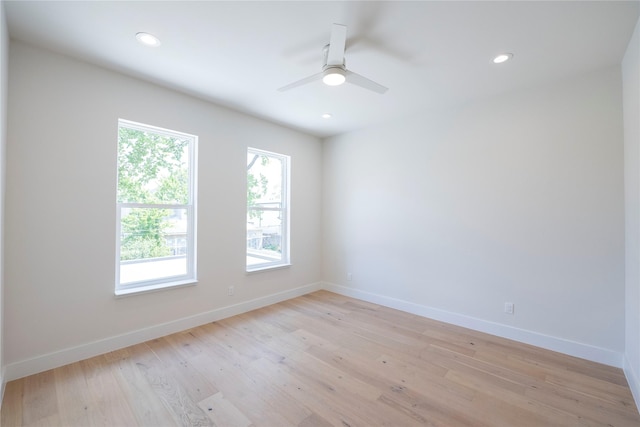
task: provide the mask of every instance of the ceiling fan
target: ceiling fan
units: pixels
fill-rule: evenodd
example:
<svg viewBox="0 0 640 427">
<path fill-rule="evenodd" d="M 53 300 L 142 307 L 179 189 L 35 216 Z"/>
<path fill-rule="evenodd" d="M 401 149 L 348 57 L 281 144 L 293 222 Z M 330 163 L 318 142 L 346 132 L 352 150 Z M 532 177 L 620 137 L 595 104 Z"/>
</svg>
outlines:
<svg viewBox="0 0 640 427">
<path fill-rule="evenodd" d="M 330 43 L 323 48 L 323 66 L 321 72 L 289 84 L 278 89 L 278 91 L 285 91 L 319 80 L 330 86 L 336 86 L 347 82 L 378 93 L 383 94 L 389 89 L 361 75 L 346 69 L 344 55 L 345 51 L 347 27 L 343 25 L 334 23 L 332 29 Z"/>
</svg>

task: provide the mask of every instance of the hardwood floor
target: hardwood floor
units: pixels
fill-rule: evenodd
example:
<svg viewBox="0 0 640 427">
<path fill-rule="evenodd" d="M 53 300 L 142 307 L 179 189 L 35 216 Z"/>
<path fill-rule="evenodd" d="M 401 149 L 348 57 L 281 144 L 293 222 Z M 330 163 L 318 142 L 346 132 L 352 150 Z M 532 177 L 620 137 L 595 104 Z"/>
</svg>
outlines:
<svg viewBox="0 0 640 427">
<path fill-rule="evenodd" d="M 271 426 L 458 426 L 640 426 L 640 416 L 621 370 L 461 328 L 320 290 L 312 294 L 8 383 L 1 411 L 2 427 L 43 425 L 66 426 Z"/>
</svg>

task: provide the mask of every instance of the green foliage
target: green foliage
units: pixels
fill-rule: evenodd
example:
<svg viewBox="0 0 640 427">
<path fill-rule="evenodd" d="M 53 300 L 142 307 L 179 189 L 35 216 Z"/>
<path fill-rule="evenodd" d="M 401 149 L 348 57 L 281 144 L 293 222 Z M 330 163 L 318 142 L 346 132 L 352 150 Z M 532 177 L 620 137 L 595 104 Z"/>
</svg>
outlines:
<svg viewBox="0 0 640 427">
<path fill-rule="evenodd" d="M 264 247 L 262 248 L 280 253 L 281 253 L 281 249 L 279 245 L 273 244 L 269 244 L 269 245 L 262 246 Z"/>
<path fill-rule="evenodd" d="M 247 178 L 247 200 L 248 206 L 254 206 L 258 200 L 266 195 L 268 190 L 268 179 L 260 172 L 257 177 L 250 171 L 258 159 L 260 159 L 263 166 L 269 164 L 269 157 L 262 155 L 255 154 L 252 160 L 248 162 L 247 171 L 248 169 Z M 260 218 L 262 212 L 250 211 L 249 214 L 251 218 Z"/>
<path fill-rule="evenodd" d="M 170 224 L 166 219 L 170 212 L 168 209 L 149 209 L 141 208 L 139 209 L 132 209 L 131 212 L 122 219 L 122 230 L 123 234 L 121 250 L 121 260 L 132 260 L 152 258 L 167 256 L 171 254 L 170 249 L 166 246 L 165 231 Z"/>
<path fill-rule="evenodd" d="M 187 204 L 189 199 L 188 190 L 188 141 L 167 136 L 124 127 L 120 127 L 118 142 L 118 180 L 117 199 L 119 203 L 170 204 Z M 129 214 L 122 218 L 121 229 L 123 237 L 121 244 L 121 260 L 145 259 L 170 255 L 170 250 L 166 244 L 165 235 L 170 223 L 166 219 L 170 213 L 169 209 L 140 209 L 132 209 Z"/>
<path fill-rule="evenodd" d="M 132 202 L 141 203 L 187 204 L 188 200 L 188 161 L 186 157 L 189 141 L 128 128 L 120 127 L 118 145 L 118 201 L 122 203 Z"/>
</svg>

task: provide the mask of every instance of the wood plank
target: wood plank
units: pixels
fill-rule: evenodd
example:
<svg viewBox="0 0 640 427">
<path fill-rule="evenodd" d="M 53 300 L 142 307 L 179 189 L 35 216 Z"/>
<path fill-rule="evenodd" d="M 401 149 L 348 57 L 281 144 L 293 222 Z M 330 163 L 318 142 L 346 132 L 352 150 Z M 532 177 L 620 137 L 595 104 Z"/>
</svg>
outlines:
<svg viewBox="0 0 640 427">
<path fill-rule="evenodd" d="M 332 424 L 328 422 L 328 421 L 317 414 L 313 413 L 299 423 L 298 422 L 298 427 L 332 427 Z"/>
<path fill-rule="evenodd" d="M 136 419 L 127 400 L 123 396 L 113 372 L 114 365 L 108 362 L 104 356 L 98 356 L 79 362 L 84 375 L 89 400 L 91 405 L 89 413 L 90 419 L 90 425 L 131 425 L 136 423 Z"/>
<path fill-rule="evenodd" d="M 163 363 L 148 346 L 148 351 L 140 353 L 136 359 L 136 365 L 139 370 L 153 391 L 159 398 L 165 407 L 171 415 L 173 422 L 180 426 L 212 426 L 211 421 L 197 405 L 182 387 L 179 382 L 171 373 L 167 371 Z"/>
<path fill-rule="evenodd" d="M 221 426 L 248 427 L 252 425 L 252 423 L 234 404 L 224 397 L 221 391 L 200 402 L 198 405 L 209 417 L 213 421 L 214 425 Z"/>
<path fill-rule="evenodd" d="M 23 407 L 24 385 L 26 381 L 26 377 L 22 379 L 12 381 L 6 384 L 4 398 L 0 412 L 0 425 L 5 426 L 19 426 L 23 425 Z"/>
<path fill-rule="evenodd" d="M 200 357 L 192 360 L 197 369 L 210 379 L 241 412 L 256 425 L 294 425 L 309 416 L 310 412 L 297 402 L 290 399 L 273 386 L 272 379 L 256 375 L 249 366 L 256 359 L 244 356 L 238 352 L 236 346 L 227 346 L 217 341 L 211 341 L 209 335 L 202 334 L 198 331 L 196 335 L 207 349 L 206 353 Z M 260 342 L 255 345 L 261 346 Z M 277 361 L 282 359 L 278 356 Z"/>
<path fill-rule="evenodd" d="M 23 423 L 26 425 L 34 425 L 41 420 L 48 418 L 56 414 L 58 409 L 54 372 L 51 370 L 27 377 L 24 381 L 23 416 Z"/>
<path fill-rule="evenodd" d="M 197 403 L 219 391 L 202 373 L 195 368 L 191 362 L 195 356 L 191 355 L 191 350 L 195 348 L 195 343 L 197 339 L 191 334 L 175 334 L 164 338 L 147 342 L 146 344 L 155 354 L 162 363 L 164 371 L 174 379 L 180 387 L 189 397 L 192 402 Z"/>
<path fill-rule="evenodd" d="M 174 420 L 171 414 L 167 409 L 146 378 L 142 370 L 140 370 L 137 361 L 141 361 L 149 351 L 149 347 L 144 344 L 139 344 L 116 352 L 112 352 L 109 356 L 117 368 L 115 370 L 114 375 L 124 397 L 129 403 L 136 418 L 138 426 L 146 426 L 153 427 L 161 425 L 168 426 L 179 425 Z"/>
<path fill-rule="evenodd" d="M 0 419 L 3 426 L 98 426 L 102 425 L 153 426 L 337 426 L 418 425 L 452 427 L 603 426 L 640 427 L 640 418 L 622 370 L 435 321 L 322 290 L 297 298 L 22 379 L 7 383 Z"/>
<path fill-rule="evenodd" d="M 332 354 L 324 349 L 311 348 L 310 352 L 323 360 L 341 367 L 345 371 L 370 384 L 375 385 L 384 392 L 379 401 L 384 404 L 403 409 L 415 419 L 435 424 L 481 426 L 481 421 L 473 417 L 470 404 L 476 393 L 468 388 L 447 380 L 443 375 L 448 371 L 431 372 L 431 367 L 423 370 L 416 366 L 408 366 L 403 363 L 384 356 L 377 358 L 377 365 L 373 365 L 356 354 L 342 349 Z"/>
<path fill-rule="evenodd" d="M 71 364 L 53 370 L 55 380 L 57 403 L 59 407 L 60 419 L 61 424 L 66 425 L 89 425 L 91 419 L 96 417 L 92 413 L 94 413 L 99 409 L 95 407 L 94 401 L 90 398 L 90 392 L 84 372 L 80 364 Z"/>
</svg>

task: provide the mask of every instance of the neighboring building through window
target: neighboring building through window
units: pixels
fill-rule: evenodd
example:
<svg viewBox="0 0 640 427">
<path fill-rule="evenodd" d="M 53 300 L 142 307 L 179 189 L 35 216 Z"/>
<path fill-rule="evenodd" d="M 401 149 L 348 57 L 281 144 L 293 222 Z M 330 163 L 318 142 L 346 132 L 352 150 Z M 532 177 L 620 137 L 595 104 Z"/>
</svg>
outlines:
<svg viewBox="0 0 640 427">
<path fill-rule="evenodd" d="M 247 271 L 253 271 L 289 265 L 289 179 L 290 157 L 283 155 L 255 149 L 249 148 L 247 154 L 247 242 L 246 265 Z"/>
<path fill-rule="evenodd" d="M 195 174 L 197 137 L 182 133 L 123 120 L 119 120 L 117 166 L 118 172 L 117 195 L 116 293 L 119 295 L 196 282 L 196 267 Z"/>
</svg>

